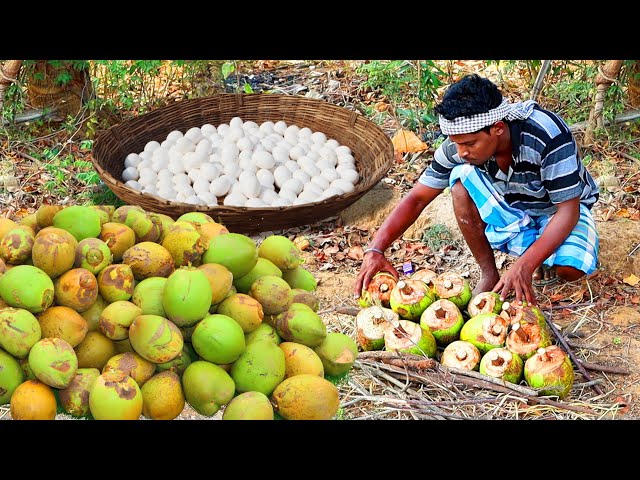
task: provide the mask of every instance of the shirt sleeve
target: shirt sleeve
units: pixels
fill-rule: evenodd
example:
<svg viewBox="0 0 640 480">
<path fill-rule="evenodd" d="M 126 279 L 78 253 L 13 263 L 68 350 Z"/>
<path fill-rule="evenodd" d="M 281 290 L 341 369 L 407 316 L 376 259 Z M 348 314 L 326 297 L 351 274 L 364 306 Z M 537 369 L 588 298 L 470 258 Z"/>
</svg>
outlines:
<svg viewBox="0 0 640 480">
<path fill-rule="evenodd" d="M 551 202 L 557 204 L 581 196 L 583 188 L 580 176 L 580 161 L 575 140 L 570 132 L 564 132 L 556 137 L 548 144 L 541 162 L 541 179 L 548 193 Z"/>
<path fill-rule="evenodd" d="M 449 179 L 451 171 L 455 166 L 464 163 L 457 154 L 456 145 L 447 138 L 436 150 L 432 161 L 424 170 L 418 180 L 422 184 L 429 187 L 437 189 L 444 189 L 449 186 Z"/>
</svg>

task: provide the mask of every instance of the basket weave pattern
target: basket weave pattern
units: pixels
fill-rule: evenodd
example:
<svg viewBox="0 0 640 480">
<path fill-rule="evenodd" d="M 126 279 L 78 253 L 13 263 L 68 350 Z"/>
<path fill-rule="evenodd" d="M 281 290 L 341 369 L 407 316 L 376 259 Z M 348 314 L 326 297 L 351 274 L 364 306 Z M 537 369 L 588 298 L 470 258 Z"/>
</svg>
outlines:
<svg viewBox="0 0 640 480">
<path fill-rule="evenodd" d="M 376 185 L 390 168 L 393 160 L 393 146 L 387 135 L 376 125 L 359 114 L 320 100 L 281 94 L 220 94 L 209 97 L 182 101 L 120 123 L 103 132 L 96 141 L 93 149 L 92 162 L 100 177 L 119 198 L 129 204 L 138 205 L 147 211 L 166 214 L 175 219 L 186 212 L 197 211 L 206 213 L 233 232 L 250 234 L 310 224 L 338 214 Z M 130 153 L 139 153 L 150 140 L 162 142 L 173 129 L 185 132 L 190 128 L 202 126 L 207 123 L 217 126 L 230 121 L 234 117 L 241 117 L 243 121 L 253 121 L 260 124 L 266 121 L 280 121 L 322 132 L 351 149 L 361 178 L 352 192 L 311 203 L 293 206 L 252 208 L 248 207 L 194 205 L 165 199 L 127 187 L 121 177 L 126 156 Z"/>
</svg>

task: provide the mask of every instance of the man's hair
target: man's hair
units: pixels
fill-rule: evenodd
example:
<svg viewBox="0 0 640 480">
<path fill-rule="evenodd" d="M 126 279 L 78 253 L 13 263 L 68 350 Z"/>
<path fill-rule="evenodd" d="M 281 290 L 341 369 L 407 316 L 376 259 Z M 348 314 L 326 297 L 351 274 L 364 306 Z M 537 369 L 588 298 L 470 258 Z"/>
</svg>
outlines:
<svg viewBox="0 0 640 480">
<path fill-rule="evenodd" d="M 470 116 L 487 112 L 497 107 L 501 104 L 503 97 L 497 86 L 489 80 L 476 74 L 472 74 L 464 77 L 457 82 L 449 86 L 444 95 L 442 102 L 435 107 L 435 111 L 446 119 L 451 121 L 457 118 L 462 117 Z"/>
</svg>

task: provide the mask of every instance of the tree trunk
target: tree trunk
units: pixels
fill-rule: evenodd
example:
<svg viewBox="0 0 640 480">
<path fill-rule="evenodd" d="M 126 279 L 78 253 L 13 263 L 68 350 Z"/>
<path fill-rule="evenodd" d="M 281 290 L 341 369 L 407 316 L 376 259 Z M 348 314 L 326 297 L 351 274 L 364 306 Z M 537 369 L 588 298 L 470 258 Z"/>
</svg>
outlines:
<svg viewBox="0 0 640 480">
<path fill-rule="evenodd" d="M 588 126 L 583 140 L 583 144 L 588 145 L 592 144 L 594 140 L 594 130 L 603 126 L 603 117 L 602 113 L 604 109 L 604 103 L 606 92 L 610 85 L 616 81 L 624 61 L 622 60 L 608 60 L 599 70 L 596 80 L 596 92 L 594 106 L 590 114 Z"/>
<path fill-rule="evenodd" d="M 628 78 L 627 82 L 628 92 L 628 96 L 630 104 L 632 108 L 640 108 L 640 60 L 635 60 L 629 67 Z"/>
<path fill-rule="evenodd" d="M 85 102 L 91 98 L 94 94 L 88 67 L 77 69 L 69 62 L 62 62 L 58 65 L 52 65 L 48 60 L 37 60 L 29 72 L 27 88 L 31 106 L 49 112 L 47 115 L 50 120 L 57 121 L 65 120 L 68 115 L 75 116 L 80 112 Z M 61 81 L 61 77 L 65 77 L 65 81 Z"/>
<path fill-rule="evenodd" d="M 16 82 L 23 60 L 6 60 L 0 67 L 0 111 L 2 110 L 4 103 L 5 91 L 12 83 Z"/>
</svg>

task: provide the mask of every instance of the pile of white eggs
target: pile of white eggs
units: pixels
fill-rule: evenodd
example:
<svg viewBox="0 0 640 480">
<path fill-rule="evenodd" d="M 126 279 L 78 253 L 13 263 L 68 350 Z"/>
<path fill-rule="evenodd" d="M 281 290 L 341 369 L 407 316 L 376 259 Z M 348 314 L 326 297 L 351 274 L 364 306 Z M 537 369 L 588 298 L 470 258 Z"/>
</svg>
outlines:
<svg viewBox="0 0 640 480">
<path fill-rule="evenodd" d="M 184 133 L 177 130 L 170 132 L 162 143 L 154 140 L 148 142 L 141 153 L 131 153 L 125 157 L 122 179 L 128 187 L 172 201 L 201 205 L 215 206 L 221 203 L 228 206 L 259 207 L 289 206 L 317 202 L 334 196 L 352 192 L 360 179 L 351 150 L 334 139 L 328 139 L 325 133 L 280 122 L 267 121 L 260 124 L 235 117 L 228 122 L 216 126 L 209 124 L 191 128 Z"/>
</svg>

